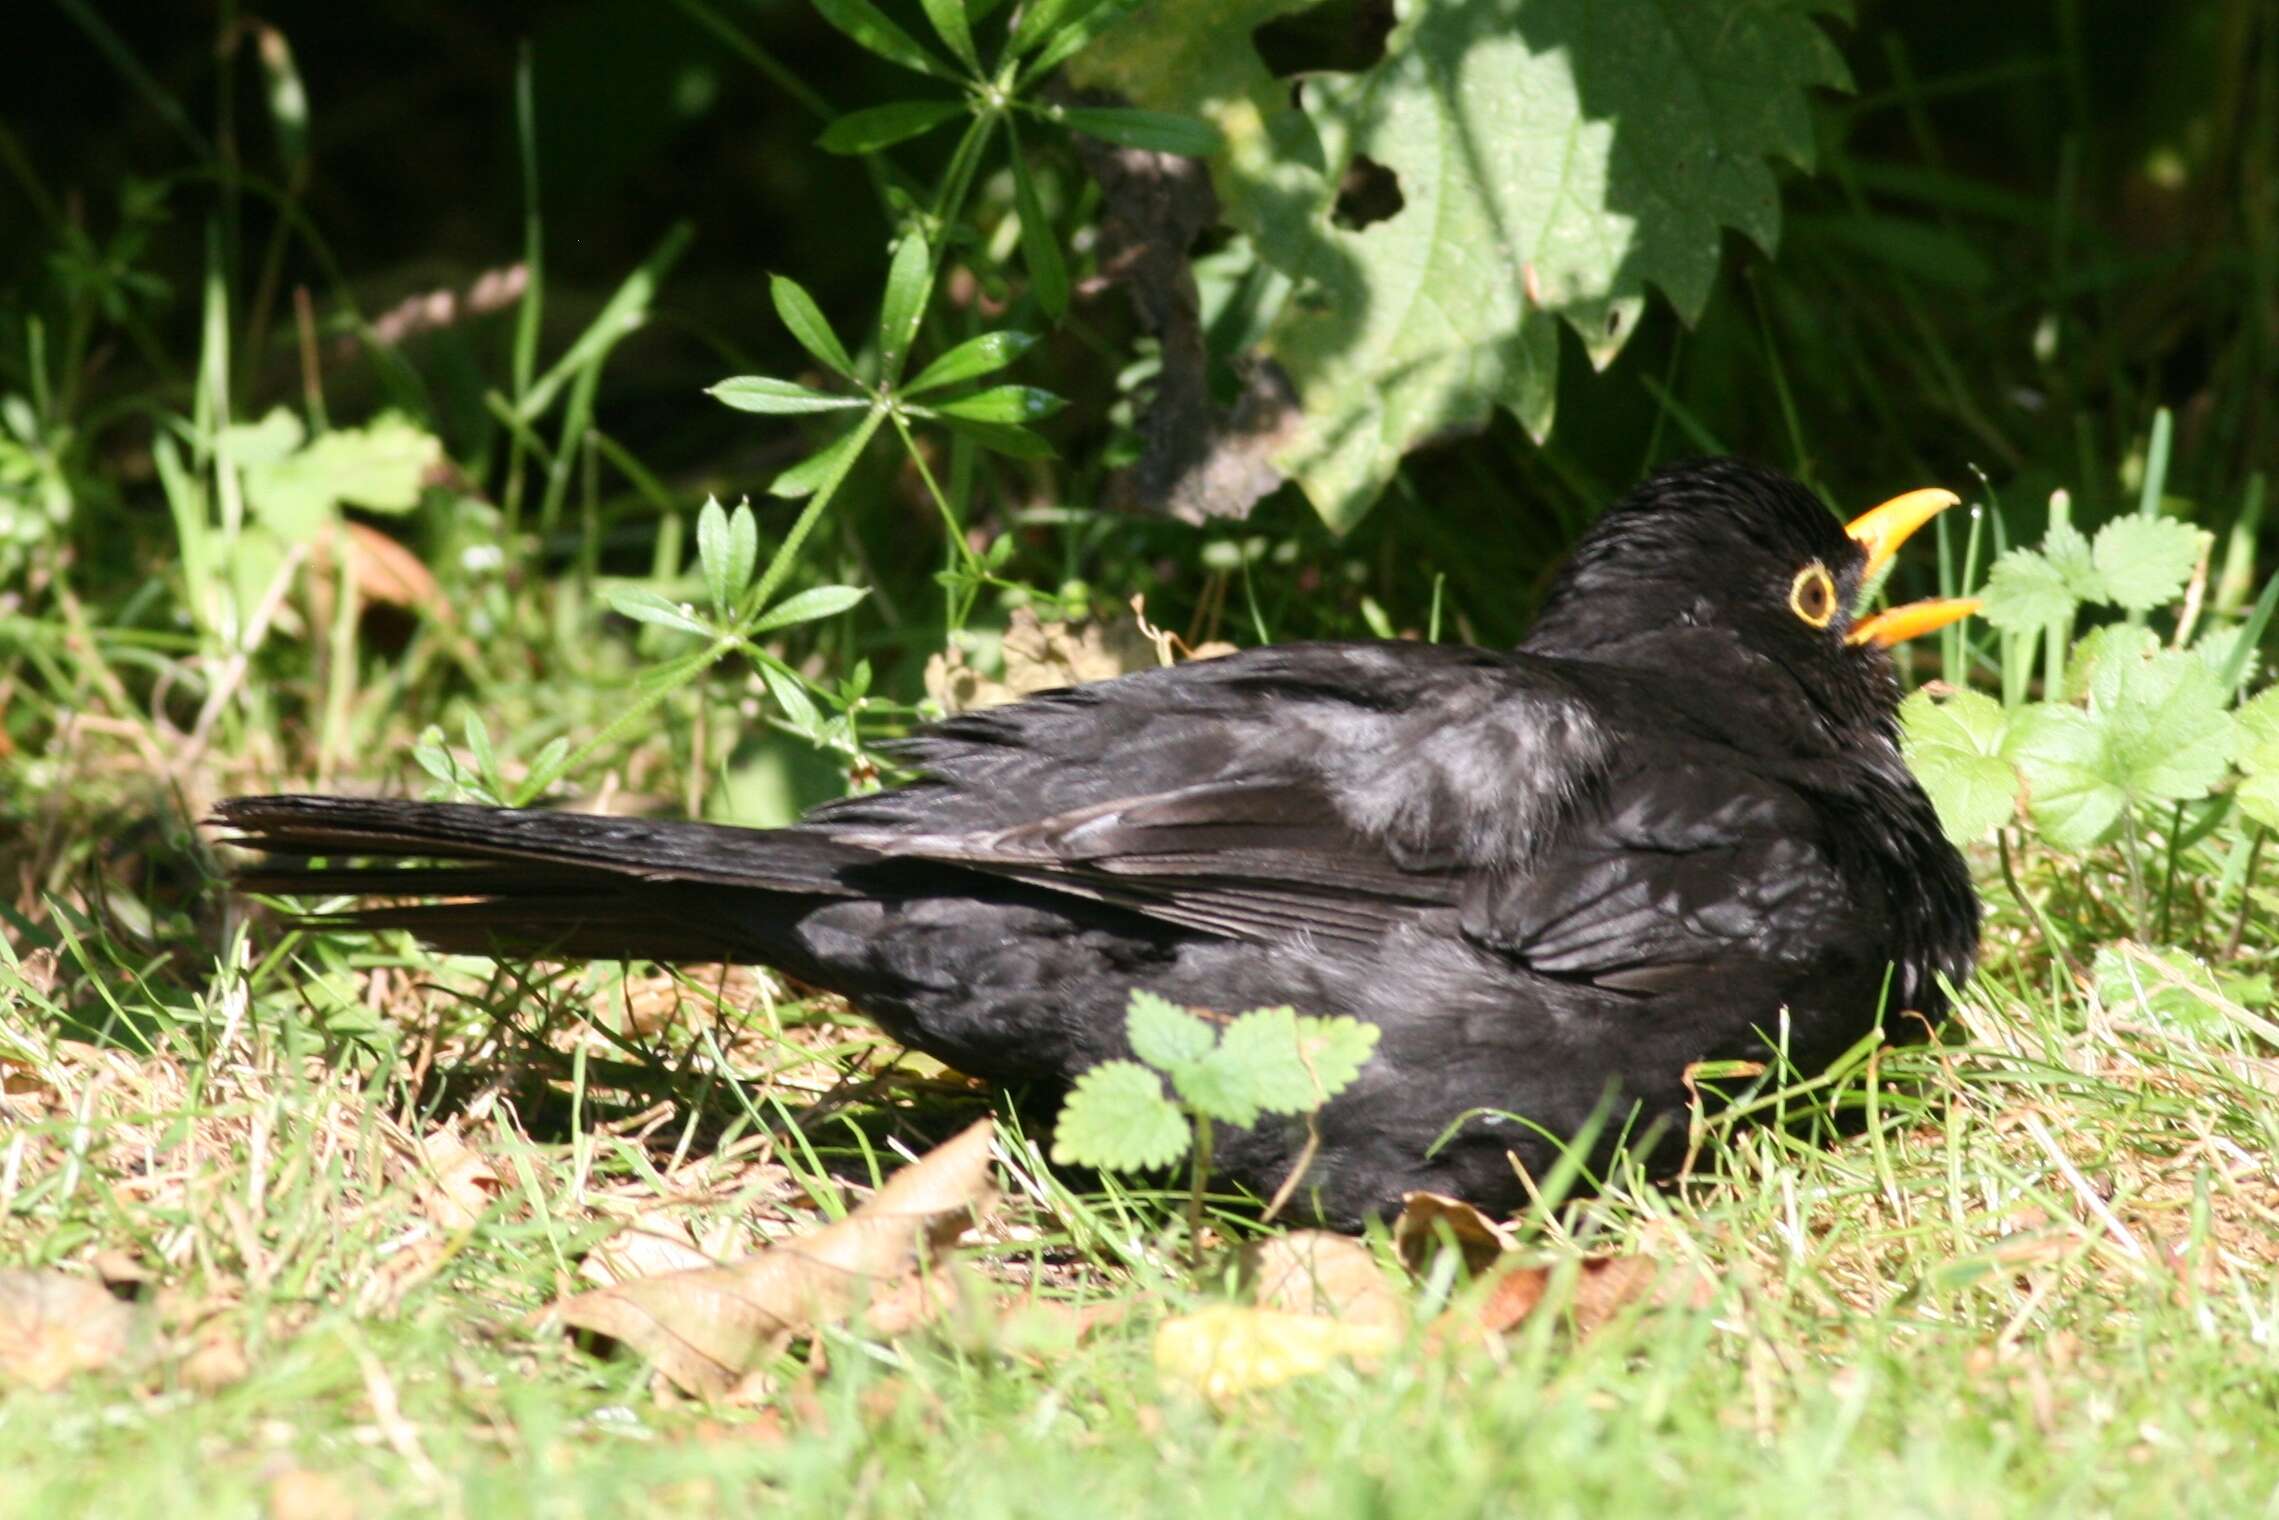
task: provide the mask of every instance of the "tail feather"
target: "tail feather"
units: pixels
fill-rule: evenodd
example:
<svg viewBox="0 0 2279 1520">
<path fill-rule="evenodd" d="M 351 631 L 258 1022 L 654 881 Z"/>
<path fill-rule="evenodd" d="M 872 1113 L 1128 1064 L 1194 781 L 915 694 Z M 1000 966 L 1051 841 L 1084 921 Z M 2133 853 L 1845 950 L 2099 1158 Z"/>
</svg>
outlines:
<svg viewBox="0 0 2279 1520">
<path fill-rule="evenodd" d="M 284 857 L 357 856 L 438 862 L 535 863 L 553 871 L 508 877 L 516 893 L 541 884 L 595 876 L 693 882 L 794 892 L 850 895 L 837 878 L 844 869 L 877 861 L 876 853 L 809 829 L 759 830 L 699 822 L 629 819 L 531 809 L 308 795 L 237 797 L 218 804 L 211 821 L 235 832 L 229 842 Z M 291 870 L 253 866 L 246 875 L 291 876 Z M 346 883 L 351 877 L 339 867 L 310 874 Z M 385 892 L 390 885 L 348 885 L 351 891 Z M 420 887 L 421 893 L 452 888 Z"/>
<path fill-rule="evenodd" d="M 406 929 L 445 952 L 582 959 L 777 960 L 784 947 L 773 929 L 798 900 L 857 895 L 840 873 L 879 861 L 875 853 L 809 829 L 766 830 L 467 805 L 313 796 L 232 798 L 217 805 L 211 822 L 231 831 L 225 841 L 265 853 L 232 873 L 238 890 L 290 896 L 382 899 L 344 912 L 303 915 L 297 922 L 311 928 Z"/>
</svg>

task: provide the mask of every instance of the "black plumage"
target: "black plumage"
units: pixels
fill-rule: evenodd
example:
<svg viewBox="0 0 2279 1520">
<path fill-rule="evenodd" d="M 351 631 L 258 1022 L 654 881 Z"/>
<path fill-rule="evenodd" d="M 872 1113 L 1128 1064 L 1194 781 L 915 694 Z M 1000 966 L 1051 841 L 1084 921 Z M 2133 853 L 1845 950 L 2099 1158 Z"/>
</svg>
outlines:
<svg viewBox="0 0 2279 1520">
<path fill-rule="evenodd" d="M 1883 1024 L 1901 1039 L 1944 1012 L 1943 980 L 1967 976 L 1978 937 L 1973 888 L 1895 745 L 1894 618 L 1852 620 L 1862 581 L 1937 504 L 1840 523 L 1793 481 L 1734 461 L 1704 461 L 1659 474 L 1601 518 L 1557 579 L 1532 636 L 1510 653 L 1404 642 L 1288 644 L 1098 683 L 946 720 L 906 742 L 915 784 L 826 806 L 779 830 L 334 797 L 249 797 L 222 803 L 217 820 L 270 858 L 240 873 L 243 889 L 395 898 L 333 921 L 403 929 L 455 952 L 760 962 L 847 997 L 901 1040 L 980 1077 L 1055 1085 L 1124 1050 L 1123 1009 L 1135 986 L 1214 1011 L 1282 1004 L 1376 1022 L 1382 1042 L 1355 1085 L 1329 1105 L 1299 1194 L 1325 1220 L 1348 1227 L 1423 1187 L 1506 1208 L 1524 1197 L 1513 1158 L 1537 1174 L 1613 1091 L 1617 1132 L 1682 1131 L 1692 1062 L 1765 1056 L 1768 1037 L 1812 1070 Z M 1302 1123 L 1270 1120 L 1221 1144 L 1225 1171 L 1262 1194 L 1279 1188 L 1306 1139 Z"/>
</svg>

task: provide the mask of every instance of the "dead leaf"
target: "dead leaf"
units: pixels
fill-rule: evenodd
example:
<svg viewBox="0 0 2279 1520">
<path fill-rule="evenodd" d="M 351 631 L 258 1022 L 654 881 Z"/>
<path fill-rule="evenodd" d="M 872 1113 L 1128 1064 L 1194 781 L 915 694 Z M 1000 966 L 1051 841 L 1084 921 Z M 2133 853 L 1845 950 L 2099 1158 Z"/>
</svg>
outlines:
<svg viewBox="0 0 2279 1520">
<path fill-rule="evenodd" d="M 785 1241 L 740 1262 L 623 1282 L 562 1300 L 544 1317 L 614 1339 L 648 1357 L 675 1385 L 702 1398 L 727 1396 L 745 1372 L 815 1325 L 842 1320 L 864 1302 L 889 1305 L 928 1252 L 948 1245 L 992 1196 L 990 1162 L 995 1122 L 984 1119 L 896 1174 L 854 1213 L 810 1235 Z"/>
<path fill-rule="evenodd" d="M 453 1127 L 446 1127 L 419 1139 L 419 1147 L 424 1164 L 418 1196 L 423 1211 L 434 1224 L 452 1234 L 467 1230 L 479 1221 L 503 1188 L 499 1175 L 483 1155 L 468 1146 Z"/>
<path fill-rule="evenodd" d="M 928 694 L 952 714 L 1006 704 L 1040 692 L 1079 685 L 1158 666 L 1155 647 L 1133 622 L 1041 622 L 1031 607 L 1016 608 L 1001 640 L 1003 678 L 995 681 L 966 665 L 963 650 L 953 648 L 929 659 L 924 679 Z"/>
<path fill-rule="evenodd" d="M 1216 1402 L 1320 1372 L 1346 1360 L 1368 1362 L 1387 1354 L 1400 1345 L 1403 1333 L 1388 1325 L 1353 1323 L 1313 1315 L 1234 1305 L 1220 1305 L 1165 1320 L 1155 1331 L 1153 1354 L 1157 1371 L 1165 1380 L 1185 1386 Z"/>
<path fill-rule="evenodd" d="M 1553 1307 L 1566 1310 L 1579 1337 L 1594 1334 L 1632 1304 L 1705 1307 L 1713 1297 L 1714 1285 L 1697 1270 L 1642 1255 L 1600 1255 L 1577 1260 L 1571 1292 Z M 1494 1277 L 1483 1298 L 1448 1309 L 1434 1325 L 1431 1338 L 1442 1344 L 1500 1336 L 1515 1330 L 1541 1308 L 1557 1283 L 1561 1266 L 1557 1265 L 1514 1265 Z"/>
<path fill-rule="evenodd" d="M 599 1287 L 681 1271 L 700 1270 L 716 1266 L 718 1260 L 699 1246 L 686 1222 L 655 1212 L 643 1212 L 592 1249 L 580 1263 L 579 1276 Z"/>
<path fill-rule="evenodd" d="M 1473 1205 L 1448 1195 L 1416 1190 L 1403 1195 L 1403 1207 L 1393 1226 L 1393 1240 L 1412 1271 L 1423 1272 L 1442 1242 L 1451 1238 L 1462 1252 L 1469 1271 L 1482 1274 L 1517 1246 L 1517 1236 L 1506 1226 L 1491 1220 Z"/>
<path fill-rule="evenodd" d="M 141 1262 L 132 1252 L 119 1248 L 109 1248 L 97 1252 L 91 1263 L 99 1278 L 111 1289 L 130 1288 L 136 1291 L 126 1296 L 133 1297 L 142 1289 L 158 1281 L 158 1276 Z"/>
<path fill-rule="evenodd" d="M 453 619 L 453 610 L 429 568 L 404 545 L 370 525 L 353 520 L 343 523 L 348 566 L 359 595 L 365 602 L 378 602 L 425 611 L 447 623 Z"/>
<path fill-rule="evenodd" d="M 266 1493 L 266 1507 L 269 1520 L 340 1520 L 360 1513 L 352 1494 L 338 1479 L 328 1474 L 292 1467 L 271 1478 Z"/>
<path fill-rule="evenodd" d="M 1244 1276 L 1253 1283 L 1254 1298 L 1260 1307 L 1284 1312 L 1315 1315 L 1362 1325 L 1405 1326 L 1410 1319 L 1408 1301 L 1389 1279 L 1368 1246 L 1354 1237 L 1317 1230 L 1302 1230 L 1269 1237 L 1253 1243 L 1244 1253 Z"/>
<path fill-rule="evenodd" d="M 180 1376 L 185 1386 L 202 1393 L 211 1393 L 241 1381 L 250 1374 L 250 1366 L 241 1340 L 235 1329 L 218 1322 L 203 1329 L 180 1365 Z"/>
<path fill-rule="evenodd" d="M 42 1390 L 55 1389 L 77 1373 L 109 1366 L 127 1352 L 136 1331 L 137 1317 L 133 1307 L 112 1297 L 97 1280 L 52 1271 L 0 1269 L 0 1379 Z"/>
</svg>

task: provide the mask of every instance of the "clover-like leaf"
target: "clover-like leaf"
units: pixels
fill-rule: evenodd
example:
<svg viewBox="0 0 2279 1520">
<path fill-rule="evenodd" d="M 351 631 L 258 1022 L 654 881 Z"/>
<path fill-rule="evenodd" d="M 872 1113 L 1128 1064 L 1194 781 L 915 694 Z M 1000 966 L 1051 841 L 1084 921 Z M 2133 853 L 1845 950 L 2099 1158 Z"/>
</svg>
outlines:
<svg viewBox="0 0 2279 1520">
<path fill-rule="evenodd" d="M 2108 601 L 2131 611 L 2147 611 L 2169 602 L 2184 588 L 2212 535 L 2182 522 L 2154 516 L 2132 515 L 2107 523 L 2096 535 L 2092 560 Z"/>
<path fill-rule="evenodd" d="M 1211 1023 L 1165 998 L 1136 988 L 1130 996 L 1127 1011 L 1127 1033 L 1135 1056 L 1159 1070 L 1169 1072 L 1206 1057 L 1218 1041 Z"/>
<path fill-rule="evenodd" d="M 1051 1157 L 1055 1163 L 1123 1170 L 1163 1167 L 1186 1153 L 1192 1138 L 1187 1119 L 1164 1093 L 1161 1076 L 1147 1067 L 1131 1061 L 1113 1060 L 1093 1066 L 1076 1080 L 1056 1122 Z"/>
<path fill-rule="evenodd" d="M 2012 819 L 2019 789 L 2016 770 L 2001 752 L 2008 720 L 1998 702 L 1976 692 L 1954 691 L 1941 702 L 1919 689 L 1900 705 L 1902 752 L 1937 811 L 1946 834 L 1957 844 L 1971 844 Z"/>
</svg>

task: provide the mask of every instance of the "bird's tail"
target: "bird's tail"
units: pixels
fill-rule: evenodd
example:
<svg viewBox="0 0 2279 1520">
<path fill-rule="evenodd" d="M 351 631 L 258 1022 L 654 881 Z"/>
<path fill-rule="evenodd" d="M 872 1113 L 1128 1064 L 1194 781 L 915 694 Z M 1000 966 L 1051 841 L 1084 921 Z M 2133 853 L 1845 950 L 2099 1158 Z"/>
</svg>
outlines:
<svg viewBox="0 0 2279 1520">
<path fill-rule="evenodd" d="M 768 924 L 802 901 L 853 895 L 841 873 L 876 861 L 876 855 L 809 829 L 759 830 L 693 822 L 662 822 L 527 809 L 318 796 L 235 797 L 218 805 L 210 821 L 232 832 L 224 840 L 265 854 L 232 872 L 238 891 L 367 900 L 344 910 L 306 914 L 298 921 L 312 927 L 403 928 L 446 952 L 675 961 L 772 959 Z"/>
</svg>

